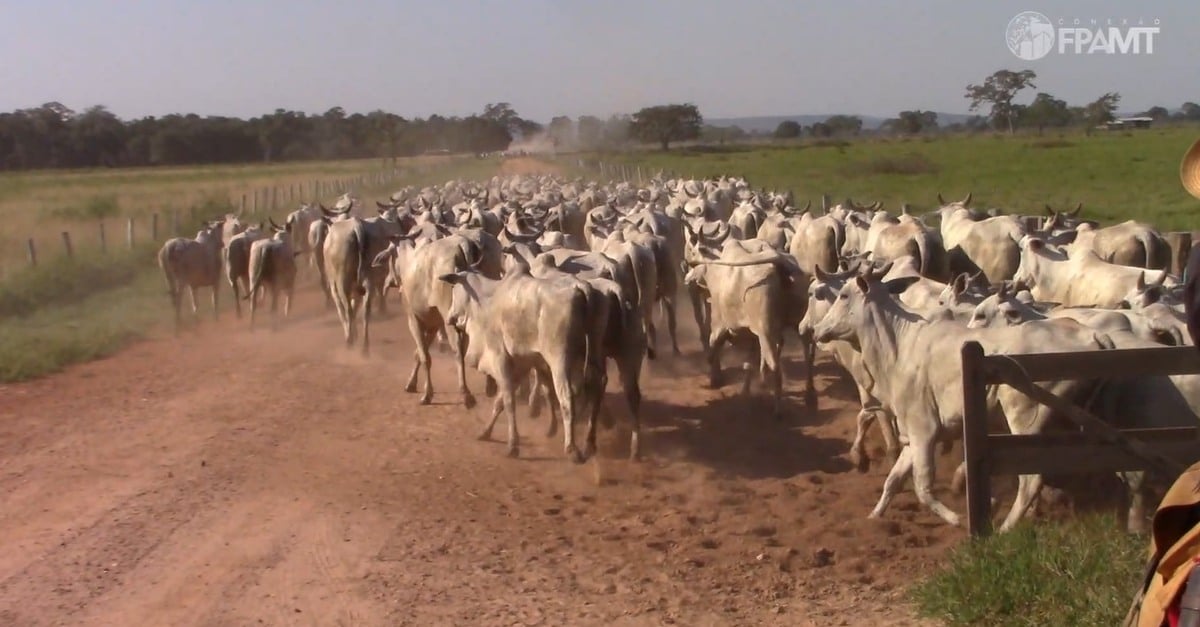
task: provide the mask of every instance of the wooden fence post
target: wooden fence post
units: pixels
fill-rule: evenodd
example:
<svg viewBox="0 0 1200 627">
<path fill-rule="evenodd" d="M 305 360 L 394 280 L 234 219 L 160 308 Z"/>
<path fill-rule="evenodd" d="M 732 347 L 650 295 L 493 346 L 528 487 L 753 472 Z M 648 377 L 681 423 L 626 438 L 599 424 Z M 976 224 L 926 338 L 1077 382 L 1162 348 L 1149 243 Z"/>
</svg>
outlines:
<svg viewBox="0 0 1200 627">
<path fill-rule="evenodd" d="M 73 248 L 69 232 L 67 231 L 62 231 L 61 235 L 65 250 L 66 254 L 69 258 L 73 256 Z"/>
<path fill-rule="evenodd" d="M 988 457 L 988 418 L 985 381 L 982 363 L 985 354 L 979 342 L 971 341 L 963 344 L 961 351 L 961 366 L 964 401 L 963 434 L 967 497 L 968 531 L 972 537 L 988 536 L 991 532 L 990 463 Z"/>
<path fill-rule="evenodd" d="M 37 264 L 37 255 L 36 250 L 35 243 L 33 238 L 28 238 L 27 242 L 27 246 L 28 258 L 31 266 L 36 268 Z"/>
<path fill-rule="evenodd" d="M 271 202 L 269 208 L 273 210 L 278 207 L 278 186 L 271 186 Z"/>
<path fill-rule="evenodd" d="M 126 236 L 128 249 L 132 249 L 134 245 L 134 218 L 130 217 L 127 222 Z"/>
<path fill-rule="evenodd" d="M 153 241 L 157 241 L 159 237 L 159 214 L 156 212 L 152 214 L 151 221 L 151 233 Z"/>
<path fill-rule="evenodd" d="M 244 213 L 246 209 L 246 194 L 242 192 L 239 209 L 239 213 Z"/>
<path fill-rule="evenodd" d="M 197 207 L 192 206 L 189 212 L 191 224 L 196 224 L 198 220 L 197 215 Z"/>
<path fill-rule="evenodd" d="M 101 220 L 99 223 L 99 228 L 100 248 L 102 253 L 107 252 L 106 235 L 104 222 Z"/>
</svg>

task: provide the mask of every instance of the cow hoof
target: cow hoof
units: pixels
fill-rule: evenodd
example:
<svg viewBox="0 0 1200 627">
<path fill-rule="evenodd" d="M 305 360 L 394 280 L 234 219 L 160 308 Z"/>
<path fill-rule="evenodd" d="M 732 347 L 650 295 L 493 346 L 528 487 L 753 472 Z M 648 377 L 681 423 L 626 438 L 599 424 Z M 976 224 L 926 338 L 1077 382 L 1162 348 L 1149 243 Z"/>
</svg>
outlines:
<svg viewBox="0 0 1200 627">
<path fill-rule="evenodd" d="M 856 451 L 851 451 L 849 455 L 850 461 L 858 472 L 865 473 L 869 470 L 869 459 L 864 455 Z"/>
<path fill-rule="evenodd" d="M 545 435 L 548 438 L 556 437 L 557 431 L 556 425 L 552 424 L 547 430 Z"/>
<path fill-rule="evenodd" d="M 567 454 L 568 458 L 575 464 L 583 464 L 586 460 L 586 459 L 579 449 L 574 446 L 568 447 Z"/>
<path fill-rule="evenodd" d="M 422 396 L 420 400 L 420 405 L 430 405 L 432 401 L 432 394 L 428 392 Z"/>
<path fill-rule="evenodd" d="M 653 347 L 647 346 L 646 353 L 646 358 L 649 360 L 657 360 L 657 355 L 655 350 Z"/>
<path fill-rule="evenodd" d="M 417 390 L 417 385 L 415 381 L 413 381 L 405 386 L 404 391 L 408 393 L 415 393 Z"/>
<path fill-rule="evenodd" d="M 490 441 L 492 437 L 492 430 L 489 428 L 481 432 L 477 437 L 478 440 L 483 441 Z"/>
<path fill-rule="evenodd" d="M 507 452 L 507 456 L 510 458 L 519 458 L 519 447 L 514 445 L 508 447 Z"/>
<path fill-rule="evenodd" d="M 817 394 L 815 390 L 807 390 L 805 394 L 805 405 L 808 410 L 815 413 L 819 408 L 819 402 Z"/>
<path fill-rule="evenodd" d="M 476 405 L 476 400 L 474 396 L 468 392 L 463 394 L 463 402 L 466 409 L 473 409 Z"/>
</svg>

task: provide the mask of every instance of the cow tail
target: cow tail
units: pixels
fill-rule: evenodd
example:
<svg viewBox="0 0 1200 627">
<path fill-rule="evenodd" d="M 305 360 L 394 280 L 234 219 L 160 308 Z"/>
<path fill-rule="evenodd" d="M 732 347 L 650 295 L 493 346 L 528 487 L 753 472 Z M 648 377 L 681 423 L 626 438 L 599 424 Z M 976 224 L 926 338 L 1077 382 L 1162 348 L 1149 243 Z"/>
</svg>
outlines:
<svg viewBox="0 0 1200 627">
<path fill-rule="evenodd" d="M 581 373 L 581 379 L 574 387 L 573 393 L 578 397 L 586 390 L 590 388 L 590 383 L 596 374 L 593 370 L 591 361 L 592 353 L 598 348 L 591 346 L 592 336 L 591 329 L 589 324 L 591 309 L 588 289 L 581 287 L 576 289 L 571 303 L 572 309 L 570 338 L 583 336 L 583 357 Z"/>
<path fill-rule="evenodd" d="M 355 292 L 360 295 L 365 295 L 371 260 L 367 258 L 369 254 L 368 237 L 363 221 L 356 219 L 353 228 L 354 239 L 356 240 L 358 248 L 356 259 L 357 263 L 356 276 L 356 287 Z"/>
<path fill-rule="evenodd" d="M 174 276 L 175 264 L 172 258 L 172 252 L 174 248 L 169 242 L 159 250 L 157 258 L 159 266 L 163 273 L 167 288 L 169 293 L 173 299 L 176 297 L 176 281 Z"/>
</svg>

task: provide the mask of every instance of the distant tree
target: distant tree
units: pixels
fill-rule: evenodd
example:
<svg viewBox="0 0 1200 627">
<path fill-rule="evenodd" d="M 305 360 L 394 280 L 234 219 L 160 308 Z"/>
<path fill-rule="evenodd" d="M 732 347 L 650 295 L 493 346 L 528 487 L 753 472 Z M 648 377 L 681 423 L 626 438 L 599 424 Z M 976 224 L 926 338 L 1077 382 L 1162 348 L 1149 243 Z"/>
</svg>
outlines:
<svg viewBox="0 0 1200 627">
<path fill-rule="evenodd" d="M 694 139 L 700 135 L 703 119 L 696 105 L 688 103 L 663 105 L 644 108 L 633 114 L 629 130 L 630 136 L 644 142 L 658 142 L 664 151 L 669 150 L 670 142 Z"/>
<path fill-rule="evenodd" d="M 602 144 L 609 146 L 618 146 L 624 143 L 630 139 L 632 135 L 631 129 L 632 123 L 632 117 L 626 114 L 624 115 L 612 115 L 604 122 L 602 137 Z"/>
<path fill-rule="evenodd" d="M 1164 106 L 1153 106 L 1142 114 L 1145 116 L 1153 118 L 1156 121 L 1166 120 L 1170 117 L 1170 113 Z"/>
<path fill-rule="evenodd" d="M 776 139 L 789 139 L 799 137 L 802 132 L 802 125 L 793 120 L 784 120 L 778 125 L 773 134 Z"/>
<path fill-rule="evenodd" d="M 983 104 L 991 104 L 989 117 L 996 126 L 1005 126 L 1010 134 L 1015 133 L 1016 118 L 1013 101 L 1017 94 L 1025 88 L 1035 88 L 1036 73 L 1031 70 L 1023 70 L 1016 72 L 1008 70 L 999 70 L 987 78 L 982 85 L 967 85 L 966 97 L 971 101 L 969 111 L 976 111 Z"/>
<path fill-rule="evenodd" d="M 1179 112 L 1181 117 L 1186 120 L 1200 120 L 1200 105 L 1190 101 L 1183 103 Z"/>
<path fill-rule="evenodd" d="M 577 125 L 577 135 L 579 143 L 582 147 L 594 148 L 600 145 L 603 141 L 604 127 L 604 122 L 596 116 L 580 116 Z"/>
<path fill-rule="evenodd" d="M 890 119 L 885 122 L 885 127 L 891 131 L 904 134 L 916 134 L 937 129 L 938 125 L 936 111 L 907 110 L 900 112 L 897 118 Z"/>
<path fill-rule="evenodd" d="M 808 127 L 808 132 L 811 137 L 820 138 L 830 137 L 832 134 L 832 130 L 826 122 L 816 122 Z"/>
<path fill-rule="evenodd" d="M 1039 92 L 1030 106 L 1021 108 L 1018 113 L 1018 119 L 1021 126 L 1037 127 L 1039 135 L 1047 127 L 1060 127 L 1068 125 L 1072 118 L 1071 113 L 1066 102 L 1055 98 L 1050 94 L 1043 92 Z"/>
<path fill-rule="evenodd" d="M 861 118 L 857 116 L 841 115 L 835 115 L 826 119 L 824 123 L 828 128 L 831 134 L 838 135 L 856 135 L 861 131 L 863 123 Z"/>
<path fill-rule="evenodd" d="M 1098 126 L 1115 120 L 1115 112 L 1120 99 L 1120 94 L 1116 92 L 1110 92 L 1104 94 L 1095 101 L 1088 104 L 1084 107 L 1084 114 L 1087 124 L 1091 127 Z"/>
<path fill-rule="evenodd" d="M 547 128 L 547 131 L 552 141 L 556 147 L 570 145 L 574 144 L 573 132 L 574 128 L 573 122 L 569 116 L 557 116 L 552 118 Z"/>
</svg>

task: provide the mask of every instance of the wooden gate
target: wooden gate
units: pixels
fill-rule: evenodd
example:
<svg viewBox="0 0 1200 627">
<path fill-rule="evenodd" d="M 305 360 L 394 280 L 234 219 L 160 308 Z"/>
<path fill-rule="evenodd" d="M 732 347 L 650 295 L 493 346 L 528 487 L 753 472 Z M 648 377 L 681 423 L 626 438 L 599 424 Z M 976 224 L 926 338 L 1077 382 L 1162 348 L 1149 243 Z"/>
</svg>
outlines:
<svg viewBox="0 0 1200 627">
<path fill-rule="evenodd" d="M 1078 379 L 1110 379 L 1200 373 L 1200 351 L 1191 346 L 1032 354 L 986 355 L 979 342 L 965 342 L 961 349 L 964 402 L 964 448 L 968 510 L 968 530 L 973 537 L 991 534 L 991 500 L 990 479 L 993 474 L 1057 474 L 1147 470 L 1170 482 L 1200 457 L 1200 424 L 1188 427 L 1120 430 L 1086 410 L 1038 386 L 1038 382 Z M 987 386 L 1006 384 L 1056 411 L 1079 427 L 1079 431 L 1059 432 L 1031 435 L 989 434 L 986 401 Z"/>
</svg>

